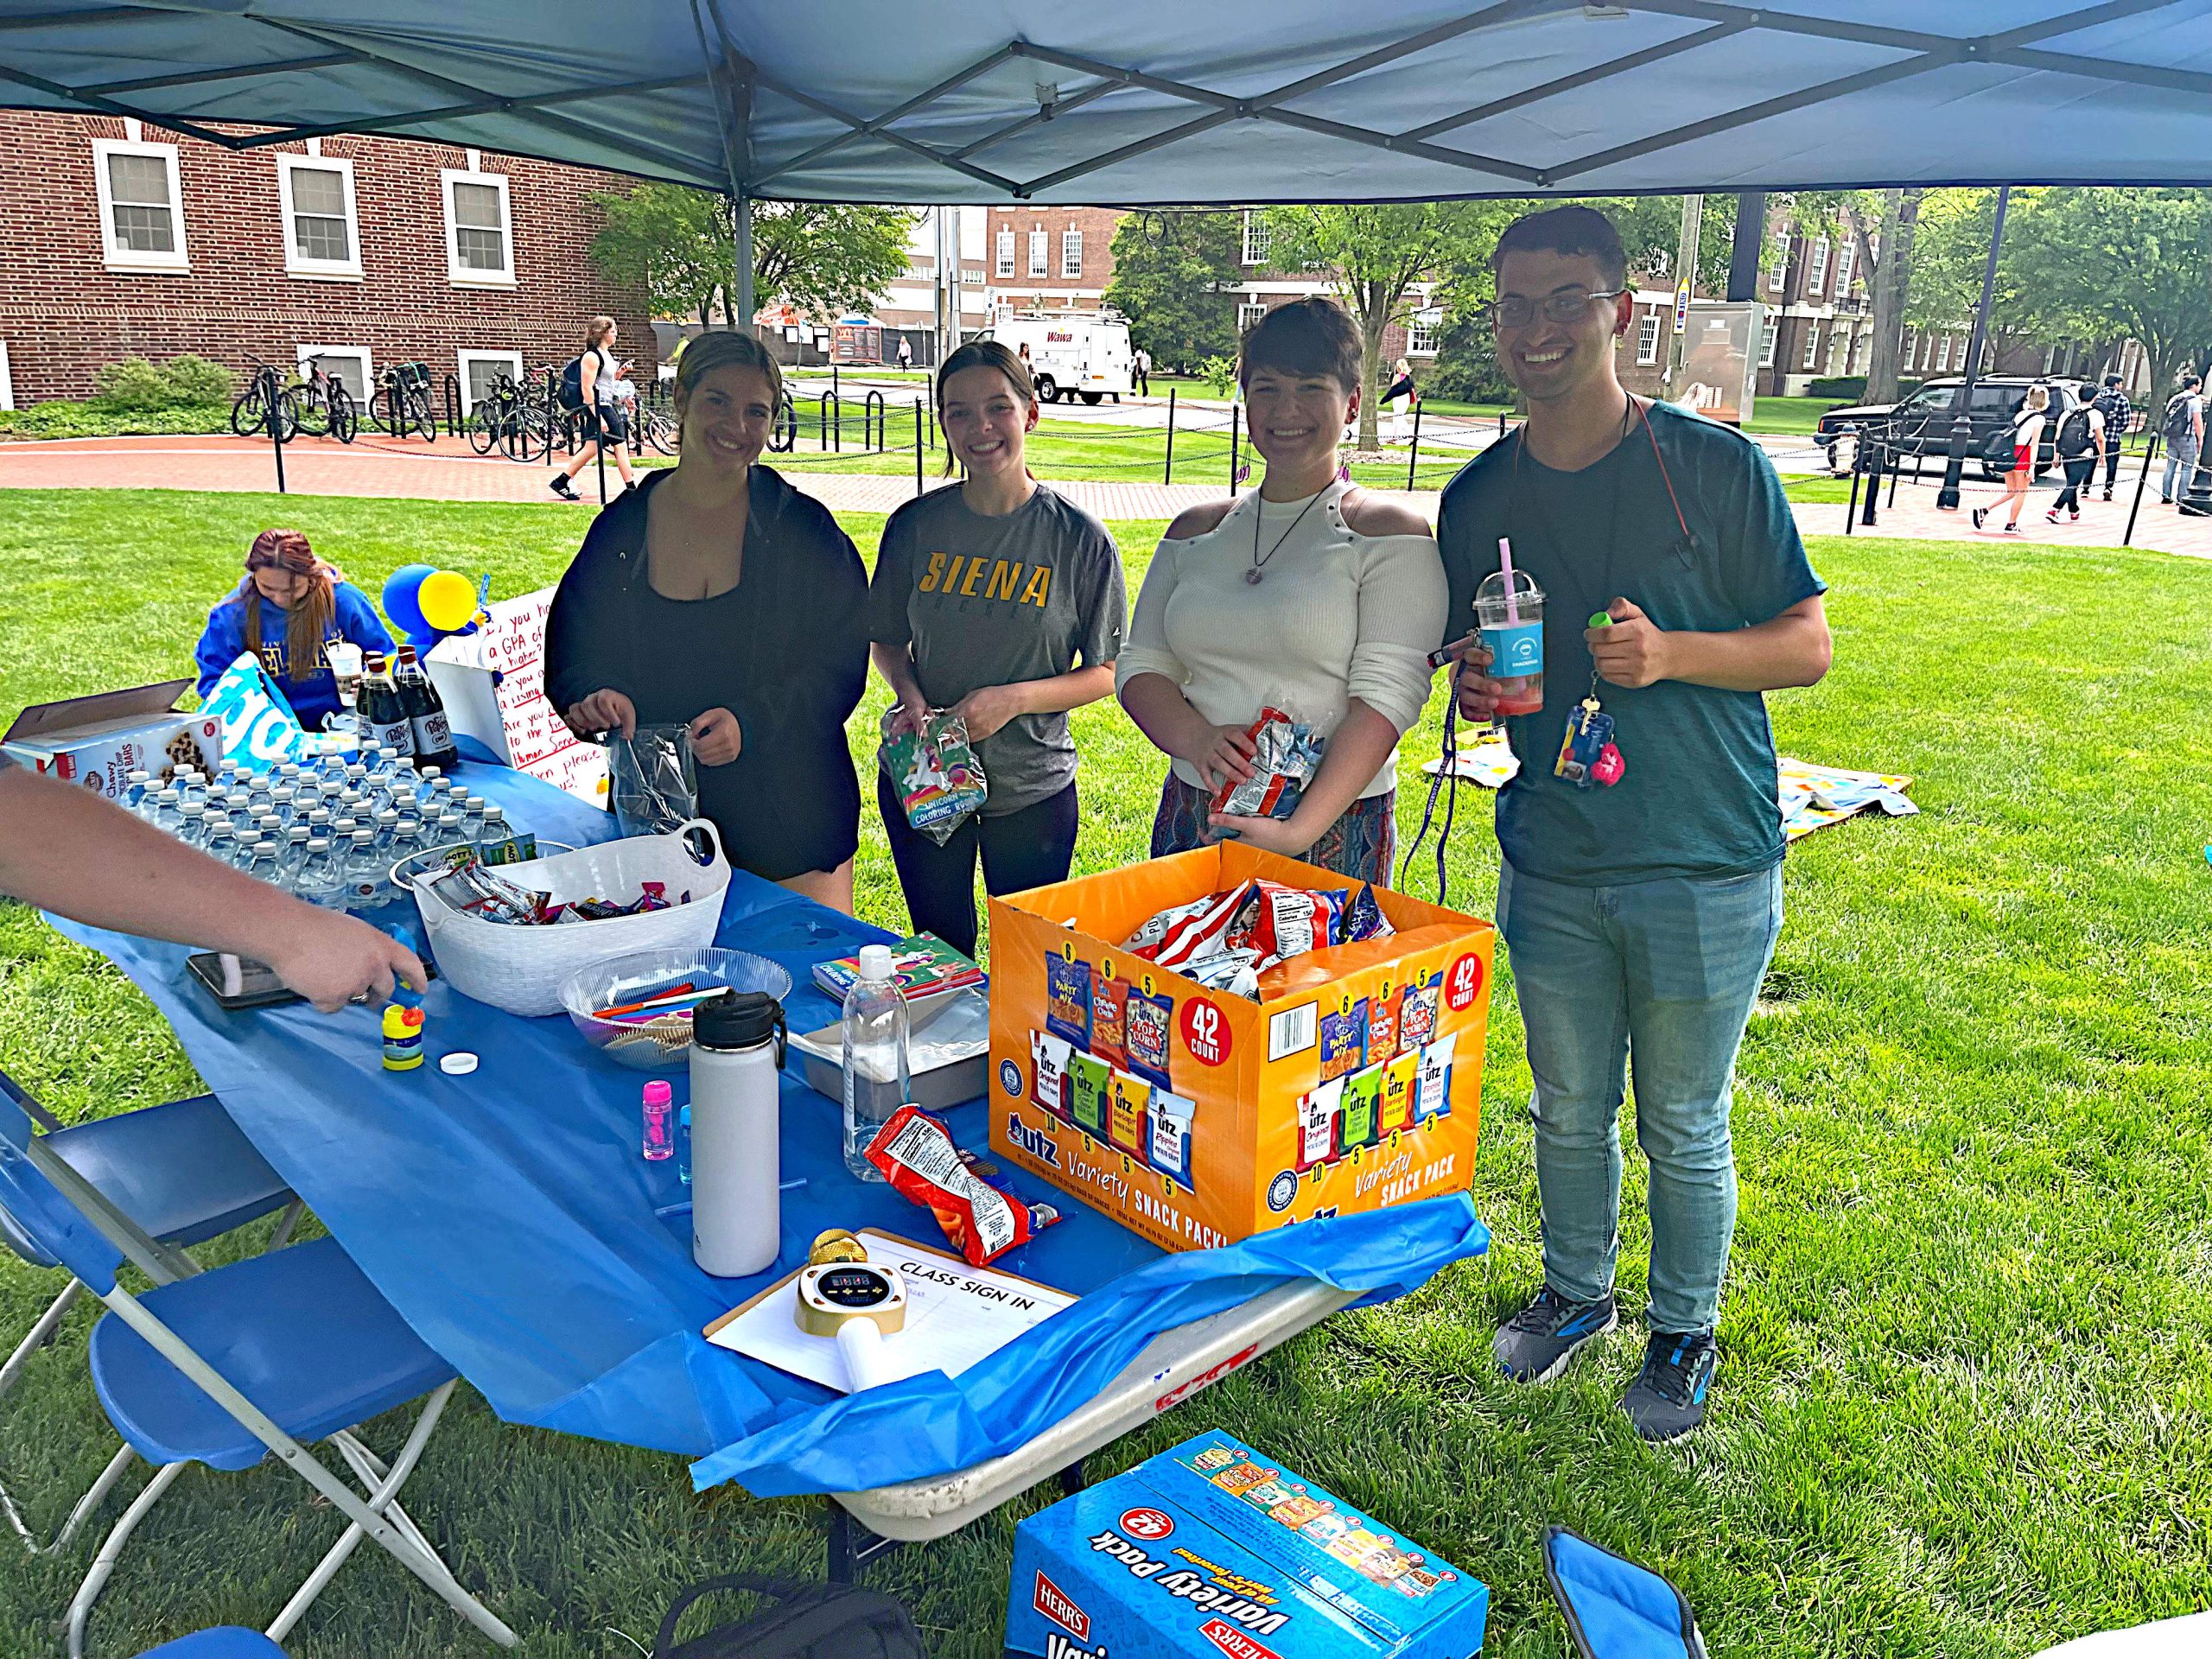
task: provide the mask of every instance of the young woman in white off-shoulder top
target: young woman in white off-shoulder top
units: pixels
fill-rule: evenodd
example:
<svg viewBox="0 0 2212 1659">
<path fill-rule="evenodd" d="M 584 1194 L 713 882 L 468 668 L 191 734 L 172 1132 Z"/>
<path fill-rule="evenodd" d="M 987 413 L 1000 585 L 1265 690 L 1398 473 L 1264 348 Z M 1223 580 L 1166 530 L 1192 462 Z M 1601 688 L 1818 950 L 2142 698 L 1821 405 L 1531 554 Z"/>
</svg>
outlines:
<svg viewBox="0 0 2212 1659">
<path fill-rule="evenodd" d="M 1446 582 L 1431 526 L 1414 512 L 1345 484 L 1339 475 L 1338 436 L 1357 408 L 1361 346 L 1357 324 L 1333 302 L 1311 298 L 1273 309 L 1244 337 L 1238 369 L 1254 446 L 1268 466 L 1259 491 L 1186 510 L 1172 524 L 1151 563 L 1116 668 L 1117 695 L 1132 718 L 1170 760 L 1150 847 L 1154 857 L 1231 836 L 1360 879 L 1385 882 L 1392 871 L 1397 739 L 1418 720 L 1433 679 L 1427 655 L 1445 630 Z M 1287 819 L 1229 816 L 1211 810 L 1216 791 L 1252 773 L 1248 727 L 1270 704 L 1306 722 L 1326 741 L 1321 766 Z"/>
</svg>

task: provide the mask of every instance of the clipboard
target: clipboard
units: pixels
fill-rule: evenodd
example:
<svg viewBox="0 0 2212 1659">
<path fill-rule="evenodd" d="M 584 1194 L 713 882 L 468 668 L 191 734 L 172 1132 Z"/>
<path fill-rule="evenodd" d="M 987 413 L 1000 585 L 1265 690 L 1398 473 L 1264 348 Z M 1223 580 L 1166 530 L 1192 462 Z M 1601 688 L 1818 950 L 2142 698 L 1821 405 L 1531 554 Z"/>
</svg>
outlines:
<svg viewBox="0 0 2212 1659">
<path fill-rule="evenodd" d="M 938 1370 L 954 1377 L 1077 1300 L 1075 1295 L 996 1268 L 971 1267 L 962 1256 L 869 1228 L 855 1234 L 874 1263 L 899 1268 L 907 1283 L 909 1310 L 905 1330 L 884 1344 L 885 1369 L 893 1381 Z M 849 1391 L 844 1363 L 835 1338 L 809 1336 L 795 1323 L 796 1270 L 706 1326 L 702 1333 L 709 1342 L 842 1393 Z"/>
</svg>

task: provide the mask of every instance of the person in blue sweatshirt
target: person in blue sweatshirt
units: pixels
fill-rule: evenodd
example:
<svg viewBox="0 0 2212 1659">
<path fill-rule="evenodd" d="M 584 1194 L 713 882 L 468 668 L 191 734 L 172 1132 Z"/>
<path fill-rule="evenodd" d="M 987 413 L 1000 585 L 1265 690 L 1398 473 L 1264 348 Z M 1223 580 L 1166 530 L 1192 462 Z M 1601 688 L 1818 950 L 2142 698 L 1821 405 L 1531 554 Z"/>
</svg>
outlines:
<svg viewBox="0 0 2212 1659">
<path fill-rule="evenodd" d="M 246 574 L 237 590 L 213 608 L 195 652 L 199 693 L 203 698 L 242 652 L 257 655 L 305 728 L 317 732 L 340 706 L 336 681 L 325 649 L 331 642 L 348 642 L 365 652 L 392 652 L 394 642 L 369 599 L 315 555 L 305 534 L 292 529 L 270 529 L 257 536 L 246 558 Z"/>
</svg>

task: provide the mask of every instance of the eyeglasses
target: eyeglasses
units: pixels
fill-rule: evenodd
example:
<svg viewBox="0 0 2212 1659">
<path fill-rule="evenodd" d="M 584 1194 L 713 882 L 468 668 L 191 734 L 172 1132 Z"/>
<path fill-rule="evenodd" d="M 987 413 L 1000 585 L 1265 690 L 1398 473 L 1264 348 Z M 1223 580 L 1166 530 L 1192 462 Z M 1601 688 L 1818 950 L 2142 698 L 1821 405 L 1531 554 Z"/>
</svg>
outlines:
<svg viewBox="0 0 2212 1659">
<path fill-rule="evenodd" d="M 1488 319 L 1494 328 L 1521 327 L 1531 322 L 1539 308 L 1548 321 L 1567 324 L 1580 321 L 1592 302 L 1617 298 L 1628 290 L 1624 289 L 1587 294 L 1570 292 L 1554 294 L 1535 303 L 1517 296 L 1494 302 L 1485 308 Z"/>
</svg>

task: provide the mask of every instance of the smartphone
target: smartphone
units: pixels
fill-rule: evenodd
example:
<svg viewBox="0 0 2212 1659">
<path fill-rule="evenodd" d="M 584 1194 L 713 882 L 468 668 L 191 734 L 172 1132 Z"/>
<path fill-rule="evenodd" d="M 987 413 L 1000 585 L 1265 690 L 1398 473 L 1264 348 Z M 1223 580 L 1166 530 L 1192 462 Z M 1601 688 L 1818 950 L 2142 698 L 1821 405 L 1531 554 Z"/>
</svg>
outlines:
<svg viewBox="0 0 2212 1659">
<path fill-rule="evenodd" d="M 223 1009 L 232 1012 L 279 1005 L 304 1000 L 282 982 L 267 965 L 252 960 L 205 950 L 188 956 L 187 966 Z"/>
</svg>

